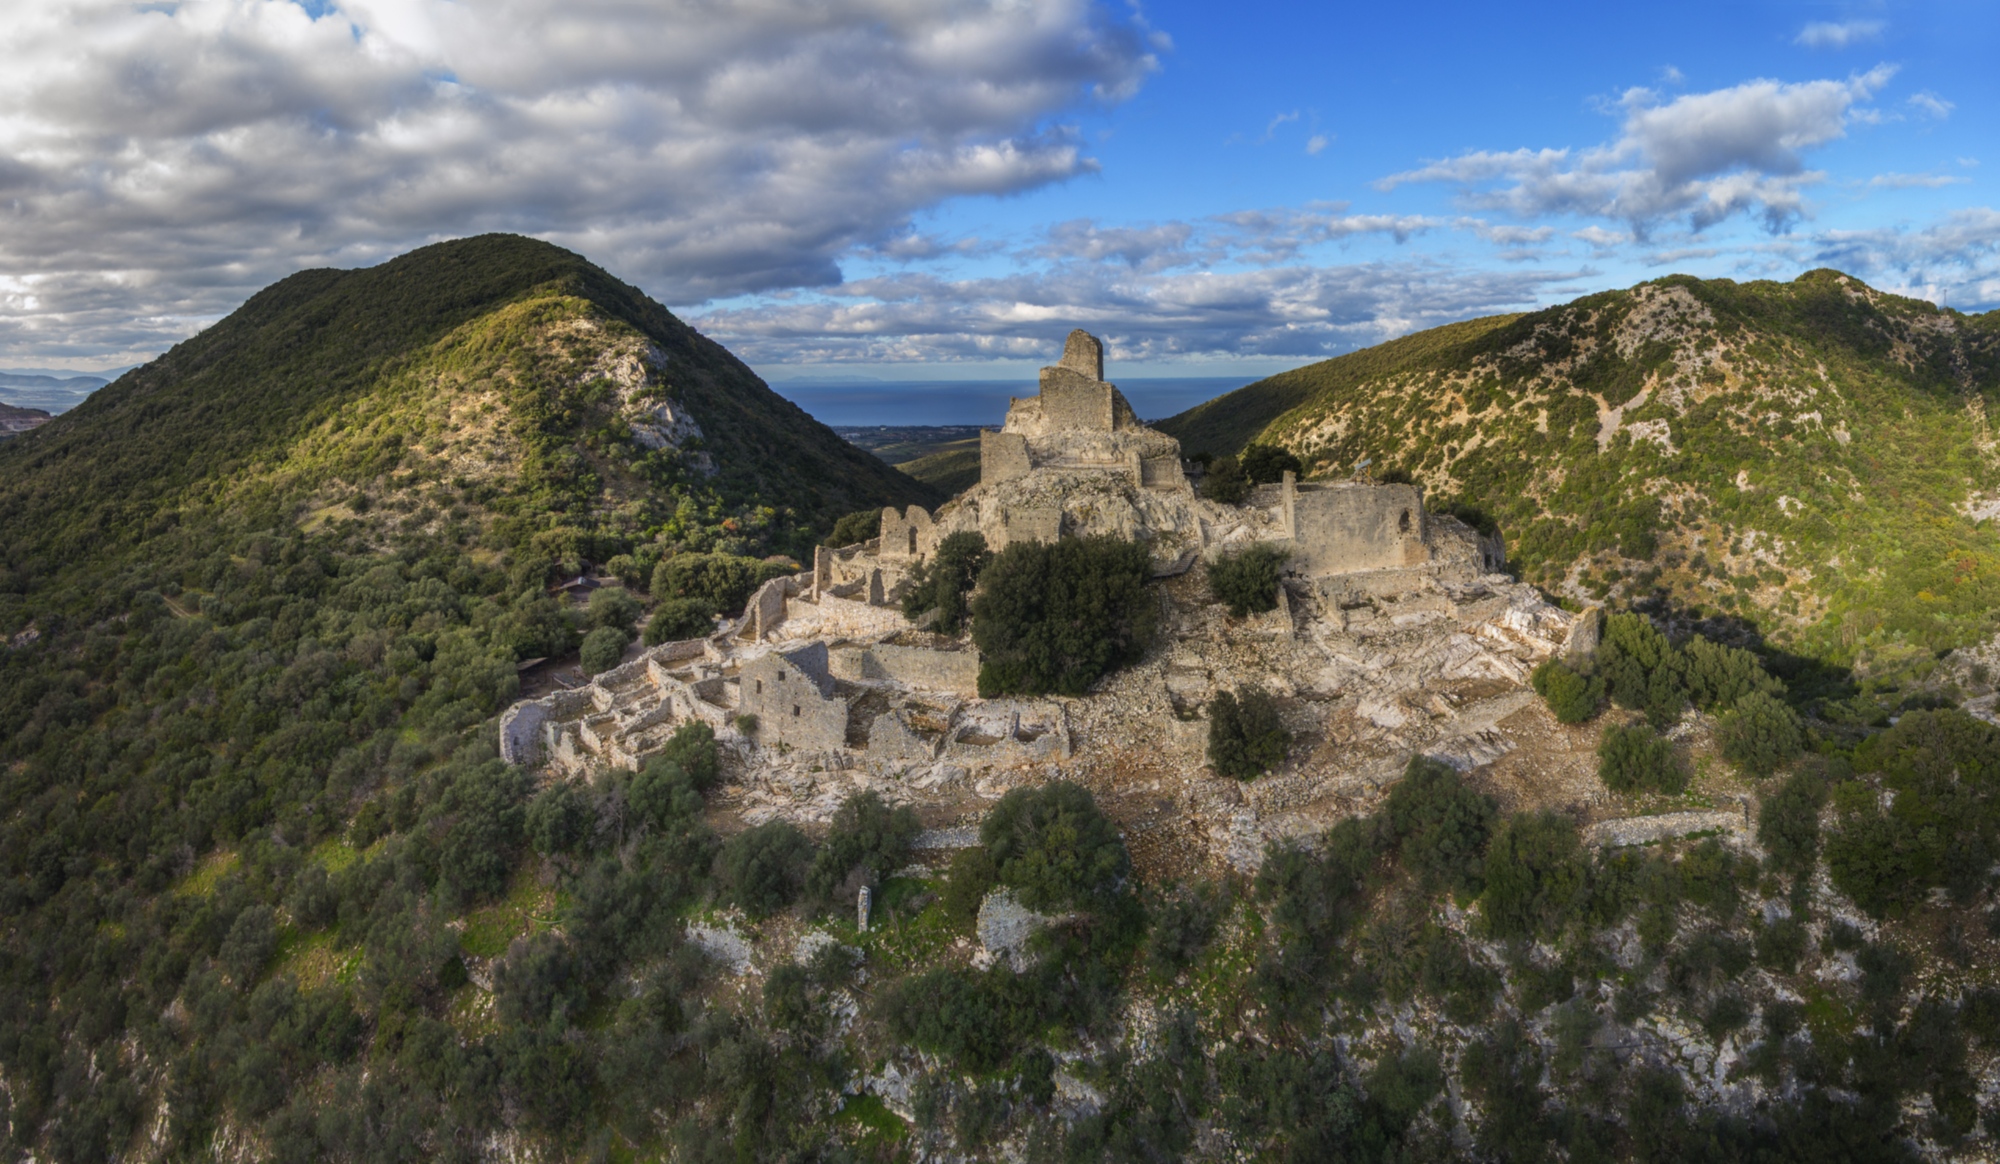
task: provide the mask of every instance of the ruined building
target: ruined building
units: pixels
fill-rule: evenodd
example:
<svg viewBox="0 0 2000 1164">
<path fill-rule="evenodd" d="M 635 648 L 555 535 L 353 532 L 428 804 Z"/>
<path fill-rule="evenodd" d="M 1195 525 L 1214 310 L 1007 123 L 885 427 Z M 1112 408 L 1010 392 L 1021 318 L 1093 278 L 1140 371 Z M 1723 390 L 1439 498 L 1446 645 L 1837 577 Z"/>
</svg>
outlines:
<svg viewBox="0 0 2000 1164">
<path fill-rule="evenodd" d="M 1322 743 L 1301 751 L 1287 815 L 1263 817 L 1237 806 L 1213 819 L 1213 846 L 1236 860 L 1262 851 L 1259 838 L 1298 827 L 1300 809 L 1380 784 L 1417 748 L 1473 766 L 1510 748 L 1497 724 L 1526 707 L 1523 683 L 1534 662 L 1574 644 L 1579 622 L 1500 574 L 1500 546 L 1450 517 L 1427 513 L 1417 486 L 1285 480 L 1257 488 L 1241 506 L 1198 497 L 1184 472 L 1177 440 L 1146 427 L 1103 373 L 1101 343 L 1080 330 L 1070 334 L 1060 363 L 1042 371 L 1039 395 L 1013 400 L 1002 429 L 983 433 L 981 482 L 938 510 L 883 511 L 879 539 L 837 550 L 820 547 L 810 570 L 765 584 L 739 617 L 706 638 L 656 647 L 578 688 L 514 705 L 500 723 L 503 758 L 571 778 L 605 765 L 636 767 L 685 721 L 706 721 L 724 744 L 733 795 L 746 819 L 824 820 L 847 793 L 865 787 L 945 813 L 944 804 L 996 795 L 1012 782 L 1103 765 L 1155 765 L 1204 788 L 1205 706 L 1214 693 L 1252 682 L 1286 696 L 1298 738 Z M 946 535 L 976 529 L 991 547 L 1101 533 L 1137 540 L 1151 549 L 1168 618 L 1161 650 L 1084 699 L 979 699 L 979 655 L 970 643 L 925 633 L 899 611 L 910 573 Z M 1262 542 L 1290 549 L 1290 573 L 1272 613 L 1236 621 L 1211 604 L 1196 565 Z"/>
</svg>

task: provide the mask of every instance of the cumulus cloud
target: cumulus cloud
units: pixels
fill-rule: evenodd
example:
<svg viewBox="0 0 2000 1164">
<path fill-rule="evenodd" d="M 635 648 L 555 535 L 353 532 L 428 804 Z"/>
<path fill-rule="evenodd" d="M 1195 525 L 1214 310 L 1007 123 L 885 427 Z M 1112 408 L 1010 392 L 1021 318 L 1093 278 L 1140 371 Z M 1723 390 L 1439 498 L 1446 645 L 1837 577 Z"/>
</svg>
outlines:
<svg viewBox="0 0 2000 1164">
<path fill-rule="evenodd" d="M 1986 206 L 1957 210 L 1921 229 L 1895 228 L 1827 231 L 1817 239 L 1817 262 L 1847 271 L 1882 285 L 1935 300 L 1948 297 L 1953 304 L 1967 308 L 2000 303 L 2000 211 Z"/>
<path fill-rule="evenodd" d="M 1816 21 L 1808 23 L 1795 38 L 1795 43 L 1806 47 L 1825 49 L 1844 49 L 1863 42 L 1879 39 L 1886 26 L 1881 20 L 1854 20 L 1841 22 Z"/>
<path fill-rule="evenodd" d="M 1319 358 L 1455 319 L 1532 307 L 1549 290 L 1574 282 L 1579 272 L 1483 272 L 1428 257 L 1335 266 L 1296 264 L 1235 271 L 1200 269 L 1142 273 L 1114 263 L 1060 263 L 1004 276 L 956 280 L 911 273 L 850 282 L 822 292 L 707 312 L 700 327 L 752 362 L 822 364 L 1045 358 L 1071 326 L 1102 333 L 1120 360 L 1158 360 L 1214 355 Z"/>
<path fill-rule="evenodd" d="M 1825 80 L 1789 84 L 1760 79 L 1723 89 L 1665 100 L 1655 90 L 1634 87 L 1615 103 L 1622 116 L 1621 134 L 1609 143 L 1579 151 L 1553 148 L 1471 152 L 1382 179 L 1377 185 L 1386 191 L 1407 183 L 1442 182 L 1457 185 L 1469 204 L 1529 218 L 1565 214 L 1622 220 L 1641 237 L 1663 220 L 1681 217 L 1697 232 L 1742 212 L 1756 214 L 1773 233 L 1805 214 L 1804 190 L 1825 176 L 1804 166 L 1804 153 L 1843 136 L 1864 102 L 1888 82 L 1895 69 L 1885 65 L 1845 81 Z"/>
<path fill-rule="evenodd" d="M 0 7 L 0 210 L 0 344 L 38 358 L 158 350 L 267 282 L 303 265 L 367 263 L 432 239 L 500 229 L 535 234 L 593 255 L 669 302 L 836 283 L 839 256 L 856 250 L 922 247 L 910 216 L 951 197 L 1012 194 L 1089 172 L 1095 167 L 1063 120 L 1088 103 L 1126 100 L 1154 69 L 1164 41 L 1135 16 L 1088 0 L 772 0 L 752 5 L 611 0 L 339 0 L 306 8 L 289 0 L 190 0 L 170 5 L 48 0 Z"/>
</svg>

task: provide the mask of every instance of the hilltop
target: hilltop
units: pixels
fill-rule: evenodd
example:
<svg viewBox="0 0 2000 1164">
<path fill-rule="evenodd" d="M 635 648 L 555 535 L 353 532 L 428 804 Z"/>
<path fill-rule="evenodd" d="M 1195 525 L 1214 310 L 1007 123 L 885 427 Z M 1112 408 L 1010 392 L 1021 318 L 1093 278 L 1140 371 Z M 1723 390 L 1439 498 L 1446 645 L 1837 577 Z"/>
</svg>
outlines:
<svg viewBox="0 0 2000 1164">
<path fill-rule="evenodd" d="M 1527 315 L 1500 316 L 1444 326 L 1260 381 L 1158 424 L 1192 452 L 1233 453 L 1253 441 L 1282 444 L 1302 457 L 1311 477 L 1407 473 L 1442 507 L 1496 522 L 1522 577 L 1579 600 L 1645 604 L 1659 614 L 1735 622 L 1798 654 L 1886 676 L 1909 671 L 1937 652 L 1982 641 L 2000 627 L 2000 537 L 1989 524 L 2000 473 L 1986 414 L 2000 388 L 2000 312 L 1972 316 L 1885 293 L 1833 270 L 1814 270 L 1787 284 L 1669 277 Z"/>
<path fill-rule="evenodd" d="M 50 413 L 37 409 L 17 407 L 0 402 L 0 440 L 5 440 L 40 427 L 50 419 Z"/>
<path fill-rule="evenodd" d="M 0 502 L 11 514 L 12 554 L 28 564 L 74 561 L 105 541 L 125 545 L 160 527 L 216 518 L 241 529 L 351 522 L 380 545 L 396 536 L 444 534 L 551 561 L 608 558 L 657 531 L 728 525 L 737 547 L 804 552 L 837 516 L 871 506 L 934 500 L 934 491 L 857 450 L 767 387 L 744 364 L 637 291 L 571 252 L 520 236 L 492 235 L 430 246 L 370 269 L 302 271 L 258 293 L 233 314 L 101 390 L 37 435 L 0 453 Z"/>
</svg>

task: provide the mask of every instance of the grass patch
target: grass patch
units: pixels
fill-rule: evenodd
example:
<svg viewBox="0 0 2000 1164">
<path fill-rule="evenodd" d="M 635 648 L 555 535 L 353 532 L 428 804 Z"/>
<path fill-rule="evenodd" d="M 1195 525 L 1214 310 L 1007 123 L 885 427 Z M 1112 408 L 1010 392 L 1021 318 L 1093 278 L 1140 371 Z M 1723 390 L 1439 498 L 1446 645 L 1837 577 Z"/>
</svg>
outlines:
<svg viewBox="0 0 2000 1164">
<path fill-rule="evenodd" d="M 175 895 L 183 897 L 196 897 L 212 895 L 223 877 L 240 865 L 240 854 L 234 850 L 220 850 L 203 859 L 174 889 Z"/>
<path fill-rule="evenodd" d="M 841 1124 L 857 1130 L 860 1143 L 870 1146 L 891 1144 L 901 1140 L 908 1134 L 908 1125 L 889 1108 L 880 1097 L 872 1094 L 861 1094 L 847 1097 L 836 1117 Z"/>
<path fill-rule="evenodd" d="M 499 902 L 468 913 L 460 939 L 461 950 L 472 956 L 490 958 L 504 954 L 513 940 L 552 929 L 559 919 L 561 902 L 558 894 L 540 884 L 538 865 L 531 863 L 516 872 L 507 896 Z"/>
</svg>

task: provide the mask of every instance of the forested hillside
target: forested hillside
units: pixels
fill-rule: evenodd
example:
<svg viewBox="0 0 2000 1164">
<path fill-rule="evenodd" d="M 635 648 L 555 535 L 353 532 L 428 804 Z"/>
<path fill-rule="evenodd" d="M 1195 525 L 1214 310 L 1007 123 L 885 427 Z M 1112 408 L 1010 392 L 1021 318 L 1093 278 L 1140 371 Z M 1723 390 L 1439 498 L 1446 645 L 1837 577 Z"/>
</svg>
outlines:
<svg viewBox="0 0 2000 1164">
<path fill-rule="evenodd" d="M 1289 446 L 1316 476 L 1407 474 L 1425 486 L 1432 502 L 1497 522 L 1521 576 L 1575 597 L 1660 602 L 1675 612 L 1740 621 L 1795 652 L 1880 675 L 1905 677 L 1940 650 L 1981 641 L 2000 627 L 2000 534 L 1987 519 L 2000 479 L 1987 411 L 2000 397 L 2000 312 L 1971 316 L 1876 291 L 1841 273 L 1818 269 L 1788 284 L 1671 277 L 1534 313 L 1455 323 L 1261 381 L 1160 424 L 1192 451 L 1231 454 L 1253 440 Z"/>
</svg>

